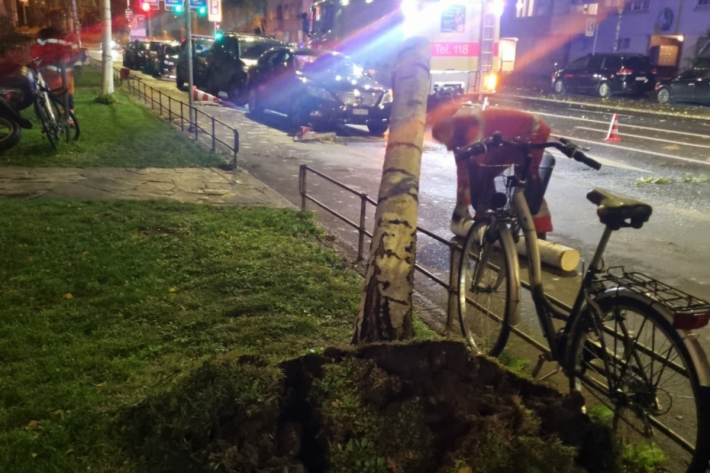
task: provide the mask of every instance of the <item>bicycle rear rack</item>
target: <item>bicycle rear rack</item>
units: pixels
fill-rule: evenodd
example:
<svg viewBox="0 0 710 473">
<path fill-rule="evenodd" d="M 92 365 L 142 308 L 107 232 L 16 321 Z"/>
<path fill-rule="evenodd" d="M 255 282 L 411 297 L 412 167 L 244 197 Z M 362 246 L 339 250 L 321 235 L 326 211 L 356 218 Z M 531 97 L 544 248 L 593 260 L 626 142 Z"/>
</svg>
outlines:
<svg viewBox="0 0 710 473">
<path fill-rule="evenodd" d="M 604 274 L 599 275 L 599 282 L 610 282 L 615 286 L 624 287 L 634 292 L 645 296 L 661 304 L 675 315 L 682 314 L 705 314 L 710 313 L 710 303 L 686 293 L 644 274 L 637 272 L 626 272 L 623 266 L 610 267 Z"/>
</svg>

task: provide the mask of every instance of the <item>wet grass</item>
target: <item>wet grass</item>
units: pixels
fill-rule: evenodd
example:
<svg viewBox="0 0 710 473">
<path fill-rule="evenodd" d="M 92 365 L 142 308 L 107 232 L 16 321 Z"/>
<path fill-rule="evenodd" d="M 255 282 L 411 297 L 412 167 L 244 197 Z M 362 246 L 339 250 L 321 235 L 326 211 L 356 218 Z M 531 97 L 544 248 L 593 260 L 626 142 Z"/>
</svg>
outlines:
<svg viewBox="0 0 710 473">
<path fill-rule="evenodd" d="M 81 127 L 81 138 L 76 142 L 59 141 L 59 151 L 54 151 L 41 132 L 41 127 L 32 106 L 21 113 L 35 124 L 32 130 L 24 130 L 21 142 L 14 148 L 0 155 L 0 165 L 75 167 L 79 168 L 100 166 L 121 167 L 186 167 L 217 166 L 224 163 L 224 159 L 218 155 L 204 151 L 187 137 L 174 131 L 171 126 L 143 106 L 118 90 L 115 94 L 116 102 L 108 105 L 94 102 L 100 91 L 100 73 L 93 69 L 86 69 L 76 77 L 75 112 Z"/>
<path fill-rule="evenodd" d="M 0 201 L 0 203 L 0 269 L 0 453 L 0 472 L 26 472 L 129 471 L 132 460 L 119 451 L 115 437 L 121 429 L 112 421 L 117 412 L 159 392 L 167 391 L 210 359 L 254 353 L 273 360 L 296 356 L 316 347 L 348 343 L 362 280 L 344 267 L 339 256 L 319 245 L 320 232 L 309 214 L 263 209 L 216 208 L 160 202 Z M 258 386 L 238 389 L 242 396 L 258 395 Z"/>
</svg>

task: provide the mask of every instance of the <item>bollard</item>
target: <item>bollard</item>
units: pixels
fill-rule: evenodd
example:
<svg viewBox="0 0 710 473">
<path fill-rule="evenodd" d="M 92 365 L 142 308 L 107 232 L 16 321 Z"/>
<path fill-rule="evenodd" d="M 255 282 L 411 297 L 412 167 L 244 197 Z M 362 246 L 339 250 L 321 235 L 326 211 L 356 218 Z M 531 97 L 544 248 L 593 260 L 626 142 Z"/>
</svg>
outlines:
<svg viewBox="0 0 710 473">
<path fill-rule="evenodd" d="M 233 129 L 234 137 L 234 166 L 236 170 L 237 164 L 237 156 L 239 151 L 240 143 L 240 138 L 239 133 L 237 129 Z"/>
</svg>

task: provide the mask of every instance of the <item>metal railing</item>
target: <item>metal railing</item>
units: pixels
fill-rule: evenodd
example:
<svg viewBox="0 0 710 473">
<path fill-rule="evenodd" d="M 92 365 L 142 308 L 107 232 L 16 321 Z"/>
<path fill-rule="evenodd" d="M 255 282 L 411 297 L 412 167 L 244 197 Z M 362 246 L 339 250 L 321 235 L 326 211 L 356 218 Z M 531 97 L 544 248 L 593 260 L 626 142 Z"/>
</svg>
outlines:
<svg viewBox="0 0 710 473">
<path fill-rule="evenodd" d="M 357 257 L 358 261 L 363 260 L 365 237 L 372 238 L 372 233 L 366 229 L 366 216 L 368 204 L 376 207 L 377 202 L 364 193 L 357 190 L 323 173 L 313 169 L 306 165 L 301 165 L 299 172 L 299 193 L 301 197 L 301 209 L 306 210 L 308 201 L 312 202 L 356 230 L 358 234 Z M 449 270 L 448 283 L 428 270 L 415 263 L 415 269 L 420 273 L 446 290 L 448 294 L 447 307 L 447 319 L 446 328 L 447 334 L 452 334 L 454 321 L 458 314 L 458 260 L 462 250 L 460 238 L 456 237 L 448 240 L 418 225 L 416 230 L 449 248 Z M 357 223 L 308 194 L 307 187 L 307 176 L 310 173 L 320 177 L 346 191 L 359 196 L 360 200 L 360 207 L 359 222 Z M 510 331 L 541 352 L 548 353 L 550 349 L 517 327 L 510 327 Z M 567 311 L 571 311 L 571 306 L 553 297 L 546 295 L 551 303 Z M 530 289 L 529 283 L 522 281 L 522 286 L 526 289 Z"/>
<path fill-rule="evenodd" d="M 128 92 L 141 100 L 153 110 L 157 110 L 160 115 L 173 123 L 179 119 L 181 132 L 186 130 L 194 136 L 195 141 L 199 141 L 201 134 L 206 135 L 210 140 L 212 152 L 216 152 L 218 142 L 232 152 L 233 158 L 232 166 L 236 168 L 240 142 L 239 130 L 195 107 L 191 107 L 189 104 L 161 91 L 130 75 L 125 79 L 121 78 L 120 70 L 114 69 L 114 75 L 116 79 L 126 84 Z M 217 126 L 231 131 L 233 137 L 232 144 L 220 139 L 217 133 Z M 206 119 L 208 128 L 200 124 L 199 118 L 200 114 Z M 179 110 L 173 110 L 179 106 Z M 187 108 L 187 118 L 185 112 Z"/>
</svg>

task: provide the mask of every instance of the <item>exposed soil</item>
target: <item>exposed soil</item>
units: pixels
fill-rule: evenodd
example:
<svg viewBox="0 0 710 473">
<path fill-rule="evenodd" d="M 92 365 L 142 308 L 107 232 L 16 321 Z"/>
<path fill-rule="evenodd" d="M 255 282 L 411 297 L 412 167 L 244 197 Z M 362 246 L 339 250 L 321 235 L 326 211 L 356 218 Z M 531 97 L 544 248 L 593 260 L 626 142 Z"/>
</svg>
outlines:
<svg viewBox="0 0 710 473">
<path fill-rule="evenodd" d="M 194 392 L 179 394 L 179 389 L 148 405 L 135 407 L 123 417 L 138 428 L 128 430 L 135 453 L 145 459 L 146 468 L 156 460 L 171 471 L 207 471 L 271 473 L 330 472 L 470 472 L 565 472 L 583 468 L 592 473 L 611 470 L 614 464 L 612 437 L 582 413 L 582 396 L 565 396 L 554 390 L 519 377 L 486 358 L 471 356 L 463 343 L 438 341 L 411 344 L 373 345 L 349 351 L 330 349 L 273 366 L 252 356 L 237 359 L 235 376 L 251 377 L 255 382 L 272 368 L 282 373 L 274 380 L 272 395 L 260 395 L 249 401 L 240 400 L 238 392 L 225 394 L 222 405 L 202 422 L 180 423 L 178 413 L 185 415 L 203 395 Z M 200 393 L 220 391 L 210 382 L 210 375 L 226 374 L 213 366 L 207 366 L 182 388 L 199 389 Z M 141 435 L 145 442 L 136 448 L 134 435 Z M 184 456 L 165 455 L 182 449 Z M 239 386 L 253 386 L 240 380 Z"/>
</svg>

